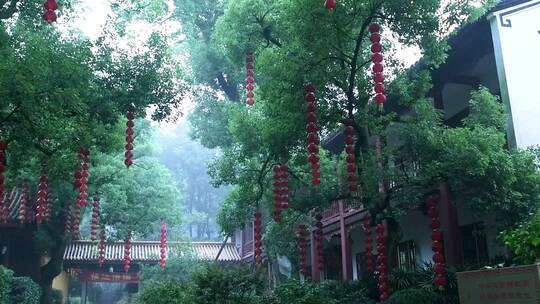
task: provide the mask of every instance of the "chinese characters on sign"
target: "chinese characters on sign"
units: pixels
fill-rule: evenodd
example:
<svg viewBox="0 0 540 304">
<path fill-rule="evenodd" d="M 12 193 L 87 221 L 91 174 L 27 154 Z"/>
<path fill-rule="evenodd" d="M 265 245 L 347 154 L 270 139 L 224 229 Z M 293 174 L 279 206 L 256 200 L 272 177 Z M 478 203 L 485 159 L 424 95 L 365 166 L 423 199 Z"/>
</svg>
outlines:
<svg viewBox="0 0 540 304">
<path fill-rule="evenodd" d="M 460 304 L 481 304 L 485 303 L 516 304 L 540 304 L 539 265 L 532 265 L 526 266 L 496 269 L 492 269 L 459 273 L 457 274 L 460 300 Z"/>
<path fill-rule="evenodd" d="M 138 273 L 110 273 L 106 272 L 88 271 L 83 271 L 80 275 L 80 280 L 90 282 L 118 282 L 137 283 L 139 280 Z"/>
</svg>

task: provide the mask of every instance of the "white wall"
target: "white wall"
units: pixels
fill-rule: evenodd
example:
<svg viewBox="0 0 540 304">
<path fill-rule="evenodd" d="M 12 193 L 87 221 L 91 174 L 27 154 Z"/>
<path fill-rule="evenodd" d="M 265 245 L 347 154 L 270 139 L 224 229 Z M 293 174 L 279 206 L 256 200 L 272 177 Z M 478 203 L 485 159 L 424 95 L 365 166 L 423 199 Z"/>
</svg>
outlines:
<svg viewBox="0 0 540 304">
<path fill-rule="evenodd" d="M 489 16 L 491 24 L 494 47 L 502 98 L 506 105 L 510 115 L 508 136 L 510 146 L 524 148 L 540 144 L 540 75 L 540 0 L 534 0 L 503 10 L 495 12 Z"/>
</svg>

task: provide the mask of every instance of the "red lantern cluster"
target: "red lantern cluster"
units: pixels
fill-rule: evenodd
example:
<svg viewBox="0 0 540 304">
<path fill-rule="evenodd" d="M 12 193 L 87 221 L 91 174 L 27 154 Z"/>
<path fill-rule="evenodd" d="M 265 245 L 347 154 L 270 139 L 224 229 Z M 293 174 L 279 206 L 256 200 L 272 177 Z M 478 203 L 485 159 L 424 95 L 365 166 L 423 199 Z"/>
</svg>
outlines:
<svg viewBox="0 0 540 304">
<path fill-rule="evenodd" d="M 129 270 L 131 262 L 131 245 L 132 247 L 131 240 L 131 233 L 126 237 L 125 241 L 124 250 L 124 271 L 127 273 Z"/>
<path fill-rule="evenodd" d="M 316 249 L 316 253 L 317 253 L 315 262 L 317 263 L 317 267 L 319 271 L 323 271 L 324 269 L 324 245 L 323 232 L 322 215 L 318 214 L 317 214 L 315 218 L 316 219 L 314 233 L 314 237 Z"/>
<path fill-rule="evenodd" d="M 4 180 L 5 164 L 6 160 L 7 142 L 4 140 L 0 139 L 0 212 L 3 219 L 4 207 L 5 207 L 3 203 L 4 203 L 3 196 L 4 198 Z M 6 199 L 7 197 L 9 195 L 6 195 Z"/>
<path fill-rule="evenodd" d="M 134 131 L 134 121 L 135 117 L 134 110 L 134 106 L 132 105 L 131 104 L 127 112 L 126 132 L 125 158 L 124 163 L 128 169 L 133 163 L 133 153 Z"/>
<path fill-rule="evenodd" d="M 88 191 L 88 182 L 89 172 L 88 174 L 89 166 L 89 151 L 83 148 L 79 148 L 77 155 L 81 163 L 80 169 L 75 172 L 75 176 L 74 187 L 78 189 L 79 192 L 77 200 L 77 203 L 79 206 L 81 208 L 87 205 Z"/>
<path fill-rule="evenodd" d="M 273 169 L 273 175 L 274 183 L 273 181 L 274 205 L 274 219 L 278 224 L 282 220 L 281 213 L 282 209 L 287 209 L 289 205 L 289 199 L 288 194 L 289 190 L 288 173 L 288 167 L 286 164 L 282 165 L 277 164 Z"/>
<path fill-rule="evenodd" d="M 167 230 L 165 222 L 162 219 L 161 224 L 161 230 L 160 249 L 160 254 L 161 252 L 160 259 L 160 267 L 163 269 L 161 270 L 165 270 L 166 260 L 166 244 Z"/>
<path fill-rule="evenodd" d="M 47 23 L 51 23 L 56 21 L 57 20 L 57 16 L 55 12 L 58 8 L 58 4 L 57 4 L 56 0 L 47 0 L 44 4 L 44 11 L 43 18 Z"/>
<path fill-rule="evenodd" d="M 65 213 L 65 217 L 64 232 L 64 236 L 69 236 L 67 235 L 71 234 L 71 204 L 69 203 L 66 204 Z"/>
<path fill-rule="evenodd" d="M 356 192 L 358 188 L 358 183 L 356 162 L 355 149 L 354 145 L 355 141 L 354 137 L 355 131 L 353 125 L 353 121 L 350 119 L 345 119 L 343 122 L 345 126 L 344 132 L 345 136 L 345 150 L 347 155 L 346 160 L 347 164 L 348 186 L 348 190 L 351 192 Z"/>
<path fill-rule="evenodd" d="M 42 223 L 44 221 L 47 201 L 47 179 L 46 175 L 42 175 L 40 176 L 39 185 L 39 189 L 37 194 L 36 209 L 36 220 L 38 224 Z"/>
<path fill-rule="evenodd" d="M 76 202 L 74 207 L 73 216 L 73 225 L 71 231 L 73 239 L 77 240 L 80 236 L 80 217 L 81 207 L 78 202 Z"/>
<path fill-rule="evenodd" d="M 47 191 L 47 199 L 44 216 L 44 220 L 48 220 L 51 218 L 53 206 L 54 199 L 53 198 L 52 192 L 49 187 Z"/>
<path fill-rule="evenodd" d="M 377 237 L 377 250 L 378 254 L 377 259 L 377 269 L 379 273 L 378 284 L 379 291 L 380 295 L 380 301 L 383 302 L 387 301 L 390 295 L 389 278 L 388 270 L 387 266 L 386 247 L 386 242 L 387 238 L 385 225 L 381 223 L 376 227 Z"/>
<path fill-rule="evenodd" d="M 324 4 L 325 8 L 330 11 L 334 11 L 336 8 L 336 1 L 334 0 L 326 0 Z"/>
<path fill-rule="evenodd" d="M 366 270 L 369 274 L 374 272 L 374 264 L 372 251 L 373 251 L 372 224 L 372 219 L 369 211 L 363 219 L 362 227 L 364 232 L 365 257 Z"/>
<path fill-rule="evenodd" d="M 95 195 L 93 199 L 93 204 L 91 226 L 91 240 L 94 241 L 97 239 L 97 232 L 99 223 L 100 209 L 100 199 L 98 195 Z"/>
<path fill-rule="evenodd" d="M 304 86 L 305 94 L 305 100 L 307 104 L 306 109 L 306 119 L 307 123 L 306 127 L 307 135 L 307 142 L 308 160 L 311 165 L 312 169 L 312 184 L 316 186 L 320 184 L 320 176 L 321 178 L 320 170 L 320 166 L 319 149 L 320 139 L 317 133 L 318 127 L 317 127 L 316 104 L 315 86 L 310 83 Z"/>
<path fill-rule="evenodd" d="M 371 34 L 370 38 L 371 44 L 372 59 L 373 67 L 372 65 L 373 76 L 375 87 L 374 85 L 375 96 L 374 100 L 377 105 L 382 106 L 386 103 L 387 98 L 385 94 L 384 77 L 383 71 L 384 71 L 382 50 L 380 30 L 382 29 L 378 23 L 373 23 L 369 26 L 369 30 Z"/>
<path fill-rule="evenodd" d="M 103 266 L 105 259 L 105 248 L 106 234 L 105 227 L 103 226 L 101 226 L 100 233 L 100 238 L 98 246 L 98 261 L 100 268 Z"/>
<path fill-rule="evenodd" d="M 248 53 L 246 56 L 246 101 L 247 105 L 252 106 L 254 105 L 254 82 L 255 84 L 254 75 L 254 58 L 252 53 Z"/>
<path fill-rule="evenodd" d="M 257 211 L 254 215 L 254 246 L 255 262 L 257 267 L 261 267 L 262 265 L 262 213 Z"/>
<path fill-rule="evenodd" d="M 307 276 L 308 272 L 307 253 L 307 233 L 306 226 L 304 225 L 299 225 L 297 229 L 297 242 L 299 257 L 300 274 L 303 276 Z"/>
<path fill-rule="evenodd" d="M 27 212 L 29 200 L 29 186 L 27 181 L 24 181 L 22 185 L 22 191 L 21 195 L 19 211 L 18 218 L 21 224 L 24 224 L 27 219 Z"/>
<path fill-rule="evenodd" d="M 435 278 L 432 283 L 440 289 L 443 289 L 447 284 L 447 280 L 445 276 L 445 259 L 443 250 L 442 237 L 443 239 L 442 233 L 440 230 L 441 225 L 439 219 L 439 211 L 437 207 L 437 200 L 431 196 L 426 199 L 425 203 L 428 208 L 428 214 L 431 219 L 430 227 L 431 229 L 432 249 L 434 253 L 433 257 Z"/>
</svg>

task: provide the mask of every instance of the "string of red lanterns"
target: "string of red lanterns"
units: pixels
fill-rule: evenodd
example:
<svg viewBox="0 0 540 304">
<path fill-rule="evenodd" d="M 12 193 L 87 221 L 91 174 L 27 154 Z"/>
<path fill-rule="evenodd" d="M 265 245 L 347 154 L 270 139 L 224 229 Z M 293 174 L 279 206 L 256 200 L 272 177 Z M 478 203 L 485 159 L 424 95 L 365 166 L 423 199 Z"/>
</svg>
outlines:
<svg viewBox="0 0 540 304">
<path fill-rule="evenodd" d="M 366 267 L 367 272 L 371 274 L 374 272 L 374 264 L 372 250 L 373 252 L 373 246 L 372 229 L 371 224 L 372 226 L 372 221 L 371 214 L 368 212 L 363 219 L 362 227 L 364 232 L 365 257 Z"/>
<path fill-rule="evenodd" d="M 128 120 L 127 119 L 126 126 L 126 137 L 125 154 L 125 158 L 124 163 L 128 169 L 133 163 L 133 154 L 134 130 L 134 126 L 135 126 L 134 122 L 135 116 L 134 109 L 134 105 L 130 105 L 127 112 L 126 116 Z"/>
<path fill-rule="evenodd" d="M 246 56 L 246 101 L 247 105 L 252 106 L 254 105 L 254 82 L 255 84 L 254 75 L 254 60 L 253 53 L 248 53 Z"/>
<path fill-rule="evenodd" d="M 36 205 L 36 220 L 38 224 L 40 224 L 44 221 L 45 217 L 45 212 L 47 201 L 47 177 L 44 173 L 40 176 L 39 183 Z"/>
<path fill-rule="evenodd" d="M 50 220 L 50 219 L 52 215 L 53 203 L 54 199 L 53 198 L 52 191 L 50 188 L 49 182 L 47 185 L 48 189 L 47 190 L 47 197 L 44 215 L 44 220 Z"/>
<path fill-rule="evenodd" d="M 282 221 L 281 213 L 282 209 L 288 209 L 289 205 L 289 198 L 288 194 L 289 190 L 288 173 L 288 166 L 285 164 L 281 165 L 277 164 L 273 169 L 274 174 L 273 177 L 274 181 L 273 185 L 274 187 L 273 191 L 274 195 L 274 220 L 278 223 Z"/>
<path fill-rule="evenodd" d="M 100 209 L 100 199 L 98 195 L 94 195 L 93 202 L 92 216 L 91 225 L 91 240 L 94 241 L 97 239 L 97 232 L 99 223 Z"/>
<path fill-rule="evenodd" d="M 69 236 L 67 235 L 71 234 L 71 205 L 69 202 L 66 204 L 65 211 L 65 215 L 64 232 L 64 236 Z"/>
<path fill-rule="evenodd" d="M 386 103 L 387 98 L 385 94 L 384 77 L 383 71 L 384 71 L 382 50 L 380 30 L 382 29 L 378 23 L 373 23 L 369 26 L 371 46 L 372 57 L 371 59 L 373 64 L 372 68 L 373 74 L 375 97 L 374 99 L 376 104 L 381 107 Z"/>
<path fill-rule="evenodd" d="M 129 233 L 125 240 L 124 251 L 124 271 L 127 273 L 129 270 L 131 262 L 131 245 L 132 247 L 131 240 L 131 233 Z"/>
<path fill-rule="evenodd" d="M 77 200 L 74 206 L 73 217 L 74 217 L 73 222 L 73 226 L 71 230 L 72 235 L 73 239 L 78 240 L 80 236 L 80 217 L 81 207 Z"/>
<path fill-rule="evenodd" d="M 106 235 L 105 226 L 102 225 L 100 231 L 100 238 L 98 246 L 98 261 L 100 268 L 103 266 L 105 259 L 105 247 Z"/>
<path fill-rule="evenodd" d="M 336 6 L 337 4 L 335 0 L 326 0 L 324 4 L 325 8 L 330 11 L 334 11 L 336 8 Z"/>
<path fill-rule="evenodd" d="M 355 151 L 355 146 L 354 148 L 355 141 L 354 136 L 355 132 L 352 119 L 346 119 L 342 122 L 345 126 L 344 132 L 345 136 L 345 150 L 347 155 L 346 160 L 347 163 L 348 189 L 351 192 L 356 192 L 358 188 L 358 182 L 356 162 Z"/>
<path fill-rule="evenodd" d="M 43 18 L 47 23 L 51 23 L 56 21 L 57 19 L 57 15 L 55 11 L 58 9 L 58 5 L 56 1 L 57 0 L 46 0 L 44 4 L 44 11 Z"/>
<path fill-rule="evenodd" d="M 254 213 L 254 245 L 255 263 L 258 269 L 262 266 L 262 213 L 258 211 Z"/>
<path fill-rule="evenodd" d="M 75 176 L 76 180 L 75 181 L 75 187 L 78 188 L 79 192 L 77 200 L 77 203 L 81 208 L 87 205 L 88 192 L 88 182 L 89 172 L 88 174 L 89 166 L 89 151 L 81 147 L 78 152 L 77 156 L 81 162 L 80 170 L 76 171 Z"/>
<path fill-rule="evenodd" d="M 316 186 L 320 184 L 320 179 L 321 175 L 320 172 L 320 168 L 319 147 L 320 141 L 319 137 L 317 133 L 318 128 L 317 126 L 316 105 L 316 101 L 315 88 L 313 84 L 309 83 L 304 86 L 305 93 L 306 109 L 306 116 L 307 126 L 306 124 L 307 140 L 308 145 L 307 148 L 308 156 L 308 160 L 311 165 L 312 169 L 312 184 Z"/>
<path fill-rule="evenodd" d="M 447 280 L 445 276 L 445 256 L 444 258 L 442 239 L 443 238 L 442 233 L 440 230 L 441 225 L 439 219 L 439 211 L 437 207 L 438 201 L 434 197 L 430 196 L 424 200 L 428 208 L 428 214 L 431 219 L 430 227 L 432 231 L 431 233 L 432 245 L 432 249 L 434 253 L 433 257 L 435 278 L 434 277 L 433 284 L 442 290 L 447 284 Z"/>
<path fill-rule="evenodd" d="M 20 206 L 18 216 L 18 218 L 21 224 L 24 224 L 27 219 L 27 211 L 29 199 L 29 186 L 27 181 L 24 181 L 22 185 L 22 190 L 20 202 Z"/>
<path fill-rule="evenodd" d="M 376 226 L 377 238 L 377 250 L 378 254 L 377 259 L 377 269 L 379 273 L 378 284 L 380 295 L 380 301 L 384 302 L 388 300 L 390 295 L 389 278 L 387 263 L 386 250 L 386 239 L 387 241 L 385 224 L 381 223 Z"/>
<path fill-rule="evenodd" d="M 324 271 L 324 247 L 323 232 L 322 215 L 318 214 L 317 214 L 315 218 L 314 241 L 315 239 L 316 247 L 316 252 L 317 254 L 315 262 L 317 263 L 317 267 L 320 271 Z"/>
<path fill-rule="evenodd" d="M 164 270 L 165 270 L 166 262 L 166 243 L 167 231 L 166 224 L 162 219 L 161 224 L 161 230 L 160 249 L 160 254 L 161 252 L 160 259 L 160 267 Z"/>
<path fill-rule="evenodd" d="M 5 209 L 3 197 L 4 195 L 4 179 L 5 165 L 7 157 L 6 154 L 8 145 L 6 141 L 0 139 L 0 216 L 3 221 L 4 215 L 4 207 Z M 6 199 L 8 196 L 10 195 L 6 195 Z"/>
<path fill-rule="evenodd" d="M 300 274 L 304 277 L 308 275 L 307 251 L 307 233 L 306 226 L 304 225 L 299 225 L 297 229 L 297 243 L 299 258 Z"/>
</svg>

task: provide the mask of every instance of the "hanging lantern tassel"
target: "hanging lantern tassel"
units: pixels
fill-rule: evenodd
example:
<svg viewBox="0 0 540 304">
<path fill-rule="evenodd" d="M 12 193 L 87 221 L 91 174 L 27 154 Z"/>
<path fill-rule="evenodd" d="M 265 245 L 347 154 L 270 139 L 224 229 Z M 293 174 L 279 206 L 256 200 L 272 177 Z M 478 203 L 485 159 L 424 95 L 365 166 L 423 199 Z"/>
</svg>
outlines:
<svg viewBox="0 0 540 304">
<path fill-rule="evenodd" d="M 442 234 L 440 230 L 441 225 L 439 219 L 439 212 L 437 206 L 438 202 L 434 197 L 430 196 L 425 201 L 428 208 L 428 214 L 431 218 L 430 228 L 431 228 L 432 249 L 434 254 L 433 256 L 434 268 L 435 277 L 432 283 L 441 290 L 443 290 L 447 284 L 447 280 L 445 276 L 445 259 L 443 251 L 442 238 L 443 238 Z"/>
<path fill-rule="evenodd" d="M 106 234 L 105 227 L 103 226 L 101 226 L 100 233 L 100 238 L 98 246 L 98 261 L 100 268 L 102 267 L 105 261 L 105 248 Z"/>
<path fill-rule="evenodd" d="M 248 53 L 246 56 L 246 102 L 248 106 L 253 106 L 255 101 L 254 100 L 254 82 L 255 84 L 254 77 L 254 58 L 252 53 Z"/>
<path fill-rule="evenodd" d="M 44 4 L 44 11 L 43 18 L 48 24 L 55 22 L 57 19 L 57 15 L 55 11 L 58 9 L 58 5 L 56 1 L 57 0 L 47 0 Z"/>
<path fill-rule="evenodd" d="M 124 253 L 124 269 L 127 274 L 128 272 L 130 267 L 131 259 L 131 233 L 129 233 L 125 240 Z"/>
<path fill-rule="evenodd" d="M 20 202 L 20 206 L 19 211 L 18 218 L 21 224 L 25 223 L 27 219 L 27 213 L 29 198 L 29 186 L 27 181 L 24 181 L 22 186 L 22 190 Z"/>
<path fill-rule="evenodd" d="M 365 255 L 366 269 L 369 274 L 373 273 L 374 271 L 374 264 L 372 250 L 373 252 L 373 248 L 372 227 L 371 228 L 372 223 L 371 216 L 369 212 L 368 212 L 365 217 L 364 217 L 362 226 L 364 233 Z"/>
<path fill-rule="evenodd" d="M 36 220 L 38 224 L 41 224 L 45 218 L 45 214 L 47 201 L 47 178 L 44 174 L 40 176 L 39 184 L 39 188 L 37 196 L 36 207 Z"/>
<path fill-rule="evenodd" d="M 124 162 L 127 168 L 129 168 L 133 163 L 133 151 L 134 145 L 133 147 L 134 139 L 134 121 L 135 117 L 134 110 L 134 106 L 130 105 L 126 115 L 128 120 L 127 119 L 126 126 L 126 137 L 125 154 L 125 158 Z"/>
<path fill-rule="evenodd" d="M 379 275 L 378 282 L 378 286 L 380 294 L 380 302 L 386 302 L 389 298 L 390 294 L 389 281 L 386 252 L 386 232 L 385 225 L 381 223 L 376 227 L 377 237 L 377 253 L 378 251 L 377 262 Z"/>
<path fill-rule="evenodd" d="M 375 95 L 374 100 L 378 107 L 382 109 L 386 102 L 387 98 L 385 94 L 384 77 L 384 71 L 382 50 L 380 30 L 382 29 L 378 23 L 373 23 L 369 26 L 369 30 L 371 34 L 370 39 L 371 43 L 372 61 L 373 64 L 372 69 L 373 73 L 374 87 Z"/>
<path fill-rule="evenodd" d="M 66 204 L 65 213 L 65 217 L 64 232 L 64 236 L 68 236 L 71 232 L 71 204 L 69 203 Z"/>
<path fill-rule="evenodd" d="M 91 226 L 91 240 L 94 241 L 97 239 L 97 232 L 99 223 L 100 209 L 100 199 L 98 195 L 95 195 L 93 201 L 92 217 Z"/>
<path fill-rule="evenodd" d="M 160 260 L 160 267 L 163 269 L 161 270 L 165 270 L 166 260 L 166 241 L 167 231 L 165 222 L 162 219 L 161 224 L 161 236 L 160 249 L 161 253 Z"/>
<path fill-rule="evenodd" d="M 307 252 L 307 233 L 306 226 L 304 225 L 299 225 L 297 229 L 297 236 L 298 250 L 299 258 L 300 274 L 304 277 L 308 275 Z"/>
<path fill-rule="evenodd" d="M 255 264 L 259 270 L 262 266 L 262 213 L 257 211 L 254 215 L 254 239 L 255 247 L 254 251 L 255 255 Z"/>
<path fill-rule="evenodd" d="M 317 126 L 316 105 L 316 101 L 315 88 L 313 84 L 309 83 L 304 88 L 305 93 L 306 109 L 306 118 L 307 126 L 306 124 L 307 140 L 308 145 L 307 148 L 308 156 L 308 160 L 311 165 L 312 169 L 312 184 L 315 186 L 319 185 L 321 181 L 320 165 L 319 148 L 320 141 L 319 137 L 317 133 L 318 128 Z"/>
<path fill-rule="evenodd" d="M 315 218 L 316 219 L 315 226 L 314 236 L 316 244 L 317 259 L 316 260 L 317 266 L 319 270 L 320 271 L 324 271 L 325 260 L 324 259 L 324 245 L 323 232 L 322 215 L 318 214 L 317 214 Z"/>
</svg>

